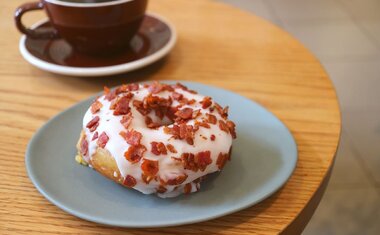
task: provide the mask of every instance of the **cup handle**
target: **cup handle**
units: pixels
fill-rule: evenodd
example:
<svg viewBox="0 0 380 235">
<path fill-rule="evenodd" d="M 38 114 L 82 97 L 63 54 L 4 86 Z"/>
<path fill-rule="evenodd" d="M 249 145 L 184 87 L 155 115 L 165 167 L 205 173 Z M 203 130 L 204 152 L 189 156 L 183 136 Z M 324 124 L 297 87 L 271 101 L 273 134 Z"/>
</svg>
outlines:
<svg viewBox="0 0 380 235">
<path fill-rule="evenodd" d="M 48 32 L 39 32 L 35 30 L 25 27 L 22 23 L 22 17 L 26 12 L 36 10 L 40 10 L 44 8 L 44 4 L 41 2 L 35 2 L 31 3 L 26 3 L 18 7 L 15 12 L 14 17 L 16 25 L 16 26 L 20 32 L 26 35 L 31 38 L 36 39 L 49 39 L 56 38 L 58 37 L 58 33 L 56 30 Z"/>
</svg>

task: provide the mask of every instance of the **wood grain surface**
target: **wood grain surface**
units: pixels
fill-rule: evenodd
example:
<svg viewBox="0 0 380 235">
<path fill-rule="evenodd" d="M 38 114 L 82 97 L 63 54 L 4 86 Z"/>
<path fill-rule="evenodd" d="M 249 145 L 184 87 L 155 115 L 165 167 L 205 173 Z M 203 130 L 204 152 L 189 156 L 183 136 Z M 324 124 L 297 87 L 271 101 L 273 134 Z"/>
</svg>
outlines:
<svg viewBox="0 0 380 235">
<path fill-rule="evenodd" d="M 82 78 L 59 76 L 36 69 L 23 60 L 18 50 L 18 42 L 20 35 L 15 28 L 13 21 L 13 12 L 24 0 L 2 1 L 0 4 L 0 164 L 0 234 L 79 234 L 238 234 L 276 234 L 284 231 L 296 219 L 298 214 L 313 203 L 313 195 L 321 190 L 321 186 L 332 166 L 339 139 L 341 125 L 339 108 L 335 91 L 326 73 L 316 58 L 296 40 L 285 32 L 258 17 L 217 2 L 208 0 L 151 0 L 149 10 L 165 16 L 177 27 L 179 36 L 178 44 L 167 58 L 153 65 L 135 72 L 112 77 L 94 78 Z M 81 100 L 101 90 L 104 85 L 113 86 L 123 83 L 165 79 L 165 80 L 189 80 L 225 88 L 254 100 L 264 106 L 280 118 L 292 132 L 298 145 L 299 161 L 292 177 L 284 187 L 268 199 L 248 209 L 217 219 L 197 224 L 170 228 L 150 229 L 135 229 L 111 228 L 82 220 L 64 212 L 45 199 L 33 186 L 26 173 L 24 161 L 25 149 L 34 132 L 51 117 Z M 29 25 L 44 16 L 42 12 L 25 16 L 25 23 Z"/>
</svg>

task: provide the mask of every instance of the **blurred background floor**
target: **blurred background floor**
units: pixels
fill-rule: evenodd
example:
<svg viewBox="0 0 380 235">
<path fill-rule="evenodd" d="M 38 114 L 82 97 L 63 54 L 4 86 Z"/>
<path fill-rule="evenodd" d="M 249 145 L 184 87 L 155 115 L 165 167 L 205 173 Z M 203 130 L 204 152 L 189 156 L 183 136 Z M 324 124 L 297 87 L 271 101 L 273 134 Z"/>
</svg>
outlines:
<svg viewBox="0 0 380 235">
<path fill-rule="evenodd" d="M 318 208 L 303 234 L 308 235 L 320 235 L 380 234 L 380 0 L 217 0 L 246 10 L 268 20 L 289 32 L 297 38 L 317 56 L 325 67 L 336 87 L 342 112 L 343 126 L 342 138 L 338 152 L 336 162 L 328 188 Z"/>
</svg>

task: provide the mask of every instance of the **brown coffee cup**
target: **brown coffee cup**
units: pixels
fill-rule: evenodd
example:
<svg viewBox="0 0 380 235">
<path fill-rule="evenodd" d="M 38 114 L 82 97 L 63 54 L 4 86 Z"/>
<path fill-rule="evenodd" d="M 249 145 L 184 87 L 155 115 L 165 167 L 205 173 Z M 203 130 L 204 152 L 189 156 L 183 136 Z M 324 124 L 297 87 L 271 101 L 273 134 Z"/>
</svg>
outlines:
<svg viewBox="0 0 380 235">
<path fill-rule="evenodd" d="M 60 37 L 66 40 L 78 51 L 88 54 L 97 55 L 112 54 L 123 51 L 128 48 L 131 40 L 138 31 L 144 17 L 148 0 L 113 0 L 96 3 L 84 3 L 60 0 L 40 0 L 42 1 L 31 3 L 25 3 L 15 10 L 15 20 L 18 30 L 29 37 L 35 39 L 50 39 Z M 55 31 L 47 32 L 40 32 L 25 27 L 22 23 L 22 15 L 28 11 L 45 9 L 50 22 Z"/>
</svg>

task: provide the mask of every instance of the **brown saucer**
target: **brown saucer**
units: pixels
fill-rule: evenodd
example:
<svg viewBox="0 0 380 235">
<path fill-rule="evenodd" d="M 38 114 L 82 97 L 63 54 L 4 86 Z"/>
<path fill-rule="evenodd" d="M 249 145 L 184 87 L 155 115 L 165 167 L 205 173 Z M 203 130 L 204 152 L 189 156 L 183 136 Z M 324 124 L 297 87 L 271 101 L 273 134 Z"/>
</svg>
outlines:
<svg viewBox="0 0 380 235">
<path fill-rule="evenodd" d="M 80 76 L 94 76 L 109 75 L 134 70 L 145 66 L 158 60 L 167 54 L 171 50 L 175 43 L 176 39 L 175 30 L 170 24 L 160 17 L 155 15 L 146 15 L 137 35 L 131 40 L 130 49 L 115 55 L 104 57 L 89 56 L 75 51 L 64 39 L 33 39 L 24 36 L 20 42 L 20 50 L 25 59 L 32 64 L 42 69 L 55 73 Z M 52 29 L 50 22 L 39 23 L 35 28 L 39 30 L 47 31 Z"/>
</svg>

